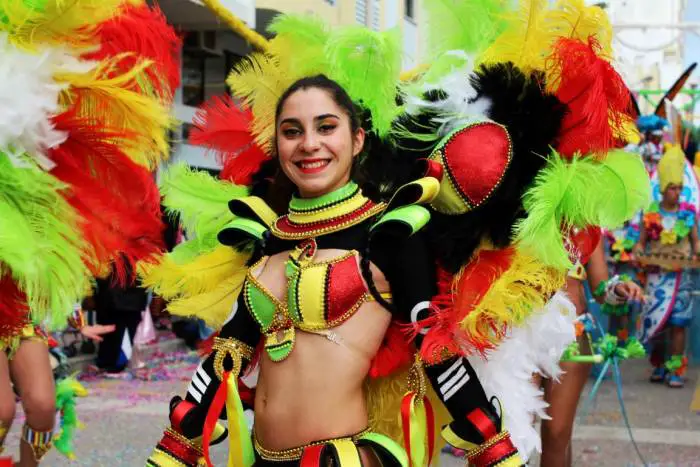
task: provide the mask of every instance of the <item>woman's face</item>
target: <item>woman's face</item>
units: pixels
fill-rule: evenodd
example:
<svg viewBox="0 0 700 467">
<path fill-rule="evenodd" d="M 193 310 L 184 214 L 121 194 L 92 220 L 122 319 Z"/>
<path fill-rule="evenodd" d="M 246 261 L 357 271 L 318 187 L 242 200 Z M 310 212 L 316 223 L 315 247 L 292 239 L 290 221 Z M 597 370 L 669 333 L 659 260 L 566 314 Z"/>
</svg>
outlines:
<svg viewBox="0 0 700 467">
<path fill-rule="evenodd" d="M 296 186 L 301 196 L 305 198 L 316 197 L 329 193 L 345 185 L 349 180 L 353 160 L 361 151 L 364 141 L 364 130 L 358 129 L 353 135 L 350 119 L 346 110 L 338 105 L 327 91 L 319 88 L 305 88 L 292 93 L 283 104 L 277 123 L 277 150 L 281 169 Z"/>
</svg>

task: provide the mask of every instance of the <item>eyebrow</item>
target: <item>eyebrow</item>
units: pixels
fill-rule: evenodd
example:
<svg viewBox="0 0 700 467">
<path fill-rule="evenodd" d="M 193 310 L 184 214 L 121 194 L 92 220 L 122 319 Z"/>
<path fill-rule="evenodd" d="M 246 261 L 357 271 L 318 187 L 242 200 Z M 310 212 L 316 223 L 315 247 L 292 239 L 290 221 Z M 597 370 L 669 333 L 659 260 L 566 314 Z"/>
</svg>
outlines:
<svg viewBox="0 0 700 467">
<path fill-rule="evenodd" d="M 314 117 L 314 121 L 319 121 L 323 120 L 327 118 L 334 118 L 338 119 L 340 118 L 336 115 L 331 113 L 327 113 Z M 280 125 L 286 123 L 299 124 L 301 123 L 299 119 L 295 118 L 286 118 L 281 121 L 280 120 Z"/>
</svg>

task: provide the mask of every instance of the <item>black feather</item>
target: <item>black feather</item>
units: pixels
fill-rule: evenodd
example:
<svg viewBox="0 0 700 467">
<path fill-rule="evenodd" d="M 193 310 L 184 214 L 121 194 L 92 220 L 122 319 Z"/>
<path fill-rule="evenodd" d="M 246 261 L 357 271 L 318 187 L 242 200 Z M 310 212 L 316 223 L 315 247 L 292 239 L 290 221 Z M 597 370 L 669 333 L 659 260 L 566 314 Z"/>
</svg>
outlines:
<svg viewBox="0 0 700 467">
<path fill-rule="evenodd" d="M 481 66 L 471 78 L 471 84 L 478 93 L 476 98 L 485 97 L 491 100 L 492 104 L 488 114 L 491 119 L 503 125 L 508 129 L 513 145 L 513 159 L 500 185 L 486 202 L 474 210 L 460 216 L 448 216 L 435 213 L 429 226 L 434 249 L 441 264 L 446 270 L 454 273 L 467 263 L 483 239 L 500 248 L 511 245 L 513 225 L 526 214 L 522 205 L 522 196 L 537 174 L 545 165 L 550 146 L 554 145 L 567 107 L 555 97 L 545 92 L 544 74 L 537 72 L 526 75 L 510 62 Z"/>
</svg>

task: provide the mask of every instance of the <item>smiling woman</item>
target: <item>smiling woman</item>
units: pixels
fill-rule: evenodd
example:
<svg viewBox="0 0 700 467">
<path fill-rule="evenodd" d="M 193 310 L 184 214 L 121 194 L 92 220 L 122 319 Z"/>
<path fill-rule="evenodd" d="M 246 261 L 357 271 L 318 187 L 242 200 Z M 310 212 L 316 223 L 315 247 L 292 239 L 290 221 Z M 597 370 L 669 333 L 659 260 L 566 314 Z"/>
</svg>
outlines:
<svg viewBox="0 0 700 467">
<path fill-rule="evenodd" d="M 358 112 L 350 97 L 338 84 L 322 75 L 312 77 L 301 79 L 292 85 L 281 98 L 278 104 L 276 114 L 276 147 L 281 169 L 297 188 L 301 197 L 307 198 L 322 195 L 340 188 L 350 181 L 352 165 L 364 147 L 365 130 L 359 126 Z"/>
<path fill-rule="evenodd" d="M 557 154 L 544 158 L 559 135 L 568 108 L 546 90 L 545 73 L 515 66 L 510 59 L 484 65 L 472 74 L 453 67 L 457 54 L 445 55 L 452 65 L 432 69 L 414 86 L 398 86 L 401 56 L 397 36 L 356 27 L 332 30 L 310 17 L 280 16 L 270 27 L 276 35 L 265 54 L 255 54 L 234 70 L 228 81 L 244 108 L 223 101 L 208 107 L 198 124 L 198 140 L 207 139 L 225 155 L 225 174 L 245 173 L 246 192 L 236 194 L 225 181 L 206 181 L 183 169 L 169 178 L 165 203 L 177 207 L 203 240 L 183 245 L 145 274 L 144 282 L 170 301 L 169 312 L 199 316 L 220 330 L 206 359 L 200 364 L 184 397 L 171 400 L 170 425 L 148 461 L 149 466 L 196 466 L 208 459 L 208 445 L 224 440 L 226 433 L 216 422 L 225 413 L 229 421 L 229 465 L 291 467 L 424 467 L 432 464 L 438 428 L 444 440 L 466 451 L 471 466 L 516 467 L 538 442 L 530 421 L 543 405 L 530 376 L 537 371 L 550 372 L 574 327 L 562 317 L 572 307 L 566 299 L 554 296 L 571 262 L 560 225 L 590 225 L 612 196 L 635 187 L 610 183 L 616 193 L 594 196 L 580 184 L 558 183 L 581 171 L 581 162 L 570 164 Z M 237 380 L 259 367 L 254 399 L 254 427 L 250 436 L 243 418 Z M 503 16 L 501 1 L 483 2 L 482 20 Z M 619 167 L 627 167 L 625 155 L 618 155 L 604 170 L 620 181 Z M 534 321 L 537 309 L 544 309 L 554 324 Z M 632 180 L 645 169 L 630 162 Z M 460 17 L 470 16 L 477 7 L 468 4 Z M 591 158 L 585 167 L 597 170 L 601 165 Z M 444 19 L 456 16 L 451 6 Z"/>
</svg>

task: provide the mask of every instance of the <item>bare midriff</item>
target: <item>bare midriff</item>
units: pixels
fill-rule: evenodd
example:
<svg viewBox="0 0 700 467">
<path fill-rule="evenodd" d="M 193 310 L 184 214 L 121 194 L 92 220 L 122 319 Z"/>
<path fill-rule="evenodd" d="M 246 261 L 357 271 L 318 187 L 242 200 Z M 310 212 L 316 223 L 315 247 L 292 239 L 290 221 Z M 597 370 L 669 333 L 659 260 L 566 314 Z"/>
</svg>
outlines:
<svg viewBox="0 0 700 467">
<path fill-rule="evenodd" d="M 260 444 L 269 450 L 283 450 L 302 446 L 315 441 L 350 436 L 368 428 L 368 416 L 363 386 L 373 358 L 380 346 L 390 322 L 390 314 L 376 302 L 365 302 L 352 317 L 342 324 L 329 330 L 331 336 L 304 332 L 297 329 L 294 347 L 289 356 L 281 362 L 272 362 L 263 351 L 255 401 L 255 433 Z M 277 296 L 283 297 L 285 284 L 277 266 L 284 263 L 273 256 L 257 278 Z"/>
</svg>

